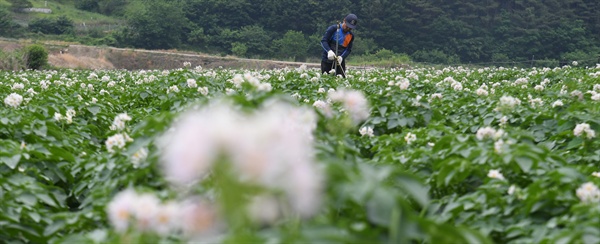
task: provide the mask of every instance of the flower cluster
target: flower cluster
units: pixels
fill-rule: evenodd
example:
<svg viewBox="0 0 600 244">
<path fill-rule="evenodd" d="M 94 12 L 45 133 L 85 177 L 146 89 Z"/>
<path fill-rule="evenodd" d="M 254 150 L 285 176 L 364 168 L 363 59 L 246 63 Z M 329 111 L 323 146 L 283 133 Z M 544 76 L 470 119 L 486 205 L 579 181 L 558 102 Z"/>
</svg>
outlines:
<svg viewBox="0 0 600 244">
<path fill-rule="evenodd" d="M 11 107 L 16 108 L 23 102 L 23 97 L 20 95 L 16 93 L 11 93 L 11 94 L 7 96 L 4 100 L 4 102 L 7 106 Z"/>
<path fill-rule="evenodd" d="M 502 96 L 500 99 L 498 106 L 496 109 L 499 110 L 506 111 L 510 111 L 512 110 L 517 106 L 521 104 L 521 100 L 518 100 L 520 99 L 509 96 Z"/>
<path fill-rule="evenodd" d="M 600 201 L 600 189 L 595 185 L 591 182 L 588 182 L 580 186 L 576 191 L 577 198 L 578 196 L 582 202 L 587 203 L 599 203 Z"/>
<path fill-rule="evenodd" d="M 580 137 L 584 135 L 589 139 L 594 138 L 595 136 L 595 131 L 592 129 L 591 128 L 589 124 L 585 123 L 580 123 L 582 124 L 577 124 L 573 132 L 575 136 Z"/>
<path fill-rule="evenodd" d="M 500 138 L 504 135 L 504 131 L 501 129 L 497 130 L 493 128 L 489 127 L 482 127 L 484 128 L 479 128 L 476 134 L 477 139 L 482 140 L 486 138 L 491 138 L 495 140 L 499 139 Z"/>
<path fill-rule="evenodd" d="M 408 132 L 404 138 L 408 145 L 412 144 L 413 142 L 417 140 L 417 139 L 416 135 L 410 132 Z"/>
<path fill-rule="evenodd" d="M 122 114 L 119 114 L 115 117 L 113 122 L 111 126 L 110 127 L 109 126 L 110 130 L 115 130 L 120 131 L 125 129 L 125 122 L 130 121 L 132 118 L 125 113 L 120 113 Z"/>
<path fill-rule="evenodd" d="M 312 134 L 316 126 L 316 117 L 312 109 L 298 108 L 279 102 L 266 102 L 266 106 L 252 114 L 245 114 L 224 102 L 218 102 L 198 110 L 192 110 L 184 113 L 172 128 L 157 143 L 160 149 L 162 165 L 167 180 L 178 186 L 186 186 L 202 180 L 216 164 L 223 162 L 223 156 L 233 167 L 233 171 L 242 182 L 260 186 L 272 191 L 283 192 L 287 200 L 287 206 L 280 206 L 281 202 L 277 202 L 275 211 L 279 214 L 279 209 L 289 209 L 301 216 L 306 217 L 314 214 L 318 209 L 321 191 L 322 176 L 314 161 L 313 138 Z M 268 192 L 259 197 L 271 198 Z"/>
<path fill-rule="evenodd" d="M 71 124 L 73 122 L 72 118 L 76 115 L 76 111 L 72 109 L 68 109 L 64 117 L 60 113 L 56 112 L 54 115 L 54 119 L 57 121 L 65 120 L 67 124 Z"/>
<path fill-rule="evenodd" d="M 368 118 L 370 114 L 368 102 L 362 92 L 353 90 L 341 90 L 337 91 L 333 91 L 328 94 L 329 98 L 334 102 L 341 102 L 345 110 L 347 111 L 354 122 L 357 123 L 364 120 Z"/>
<path fill-rule="evenodd" d="M 499 169 L 493 169 L 488 172 L 487 176 L 491 178 L 501 180 L 505 180 L 504 176 L 502 174 Z"/>
<path fill-rule="evenodd" d="M 366 126 L 359 129 L 359 131 L 360 135 L 363 136 L 373 137 L 374 136 L 374 132 L 372 127 Z"/>
<path fill-rule="evenodd" d="M 117 232 L 123 233 L 134 228 L 139 231 L 146 232 L 153 232 L 163 236 L 167 236 L 173 233 L 182 233 L 187 236 L 205 235 L 216 231 L 218 226 L 217 212 L 215 207 L 205 202 L 196 199 L 180 202 L 169 202 L 163 203 L 155 196 L 151 194 L 140 194 L 131 189 L 127 189 L 117 194 L 107 206 L 107 212 L 110 222 Z"/>
<path fill-rule="evenodd" d="M 125 148 L 126 142 L 132 142 L 133 140 L 128 134 L 124 133 L 119 133 L 108 138 L 105 142 L 106 147 L 107 149 L 110 153 L 114 153 L 115 151 L 115 147 L 119 149 Z"/>
</svg>

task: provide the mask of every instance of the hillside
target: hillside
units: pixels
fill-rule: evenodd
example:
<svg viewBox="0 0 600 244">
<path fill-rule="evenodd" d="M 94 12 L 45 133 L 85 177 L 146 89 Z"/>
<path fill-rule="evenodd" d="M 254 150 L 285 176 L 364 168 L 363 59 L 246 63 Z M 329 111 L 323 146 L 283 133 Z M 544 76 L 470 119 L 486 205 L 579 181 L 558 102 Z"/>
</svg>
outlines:
<svg viewBox="0 0 600 244">
<path fill-rule="evenodd" d="M 115 28 L 123 23 L 123 20 L 113 17 L 77 9 L 72 2 L 65 2 L 63 3 L 55 1 L 34 0 L 30 0 L 34 8 L 44 8 L 52 10 L 51 14 L 33 12 L 29 13 L 13 13 L 14 20 L 19 24 L 25 26 L 33 19 L 37 18 L 65 16 L 72 20 L 75 24 L 76 30 L 84 30 L 88 28 L 100 28 L 109 30 Z M 6 0 L 0 0 L 0 6 L 10 6 L 9 2 Z"/>
</svg>

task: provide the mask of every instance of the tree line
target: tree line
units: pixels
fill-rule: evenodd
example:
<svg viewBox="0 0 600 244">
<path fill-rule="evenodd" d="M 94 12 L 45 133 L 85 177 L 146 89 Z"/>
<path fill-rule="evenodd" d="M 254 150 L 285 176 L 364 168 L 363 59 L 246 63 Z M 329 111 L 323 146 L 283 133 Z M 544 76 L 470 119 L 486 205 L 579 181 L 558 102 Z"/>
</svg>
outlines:
<svg viewBox="0 0 600 244">
<path fill-rule="evenodd" d="M 312 57 L 318 58 L 321 51 L 319 41 L 326 27 L 342 20 L 347 13 L 355 13 L 359 18 L 353 55 L 372 55 L 382 51 L 409 55 L 414 61 L 437 63 L 457 63 L 504 62 L 535 59 L 552 61 L 565 60 L 586 60 L 596 58 L 600 48 L 600 1 L 594 0 L 458 0 L 454 1 L 434 0 L 353 0 L 321 1 L 307 0 L 82 0 L 74 2 L 75 6 L 81 9 L 119 17 L 127 21 L 126 27 L 110 34 L 109 45 L 153 49 L 187 49 L 225 55 L 232 54 L 245 57 L 290 59 L 301 60 Z M 0 33 L 4 22 L 0 16 Z"/>
</svg>

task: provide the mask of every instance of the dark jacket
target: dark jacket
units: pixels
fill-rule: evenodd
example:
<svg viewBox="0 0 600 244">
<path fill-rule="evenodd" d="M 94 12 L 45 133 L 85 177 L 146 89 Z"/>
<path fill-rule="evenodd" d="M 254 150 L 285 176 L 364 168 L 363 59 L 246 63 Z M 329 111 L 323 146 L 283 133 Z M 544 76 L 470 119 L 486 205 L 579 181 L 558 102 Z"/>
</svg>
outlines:
<svg viewBox="0 0 600 244">
<path fill-rule="evenodd" d="M 329 26 L 326 31 L 321 41 L 321 45 L 323 49 L 322 57 L 322 61 L 329 62 L 333 62 L 328 59 L 327 54 L 329 50 L 336 51 L 336 43 L 337 45 L 337 55 L 342 56 L 344 60 L 350 55 L 354 38 L 352 31 L 347 32 L 343 32 L 342 24 Z M 336 29 L 338 34 L 336 36 Z"/>
</svg>

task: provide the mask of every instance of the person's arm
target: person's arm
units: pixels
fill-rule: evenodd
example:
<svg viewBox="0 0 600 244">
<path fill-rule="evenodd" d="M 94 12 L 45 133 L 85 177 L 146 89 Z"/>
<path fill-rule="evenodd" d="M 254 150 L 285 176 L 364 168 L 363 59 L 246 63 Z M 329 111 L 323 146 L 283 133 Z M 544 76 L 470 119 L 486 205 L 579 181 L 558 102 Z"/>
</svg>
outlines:
<svg viewBox="0 0 600 244">
<path fill-rule="evenodd" d="M 342 56 L 344 60 L 349 56 L 352 50 L 353 43 L 354 39 L 354 35 L 352 33 L 352 38 L 349 44 L 348 45 L 348 46 L 341 55 Z"/>
<path fill-rule="evenodd" d="M 335 26 L 330 26 L 326 31 L 321 41 L 321 45 L 325 52 L 332 50 L 330 46 L 329 45 L 329 41 L 335 32 L 336 30 Z"/>
</svg>

